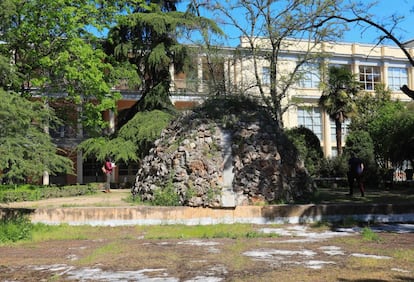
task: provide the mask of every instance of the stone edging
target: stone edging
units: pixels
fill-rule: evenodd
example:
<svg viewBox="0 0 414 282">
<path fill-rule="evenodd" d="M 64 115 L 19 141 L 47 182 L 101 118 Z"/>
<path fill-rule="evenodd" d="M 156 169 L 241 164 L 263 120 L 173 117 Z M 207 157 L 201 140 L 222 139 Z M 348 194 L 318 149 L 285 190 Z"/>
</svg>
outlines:
<svg viewBox="0 0 414 282">
<path fill-rule="evenodd" d="M 261 224 L 286 224 L 309 223 L 324 221 L 331 222 L 337 222 L 345 220 L 351 220 L 363 222 L 377 222 L 381 223 L 402 222 L 414 222 L 414 206 L 407 204 L 375 204 L 370 205 L 364 204 L 345 204 L 331 205 L 289 205 L 267 206 L 239 206 L 229 209 L 221 209 L 182 207 L 150 207 L 146 206 L 130 207 L 96 207 L 46 208 L 30 209 L 8 208 L 0 208 L 0 216 L 5 217 L 18 213 L 29 214 L 31 221 L 35 223 L 43 223 L 53 225 L 63 223 L 71 225 L 113 226 L 132 225 L 147 225 L 176 224 L 195 225 L 244 223 Z"/>
</svg>

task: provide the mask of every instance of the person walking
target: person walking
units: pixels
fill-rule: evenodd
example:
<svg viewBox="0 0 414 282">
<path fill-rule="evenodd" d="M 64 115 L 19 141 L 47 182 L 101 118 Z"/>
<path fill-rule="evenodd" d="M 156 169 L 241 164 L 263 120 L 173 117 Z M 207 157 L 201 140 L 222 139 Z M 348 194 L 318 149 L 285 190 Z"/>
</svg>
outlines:
<svg viewBox="0 0 414 282">
<path fill-rule="evenodd" d="M 114 167 L 113 163 L 112 163 L 110 158 L 106 158 L 105 161 L 104 165 L 102 166 L 102 170 L 106 176 L 105 191 L 103 192 L 108 193 L 110 192 L 110 184 L 112 172 Z"/>
<path fill-rule="evenodd" d="M 351 154 L 351 157 L 348 162 L 348 171 L 347 175 L 348 177 L 349 191 L 349 195 L 353 197 L 353 191 L 355 180 L 359 188 L 361 195 L 361 197 L 364 197 L 365 193 L 364 189 L 363 178 L 364 165 L 361 159 L 355 156 L 355 154 Z"/>
</svg>

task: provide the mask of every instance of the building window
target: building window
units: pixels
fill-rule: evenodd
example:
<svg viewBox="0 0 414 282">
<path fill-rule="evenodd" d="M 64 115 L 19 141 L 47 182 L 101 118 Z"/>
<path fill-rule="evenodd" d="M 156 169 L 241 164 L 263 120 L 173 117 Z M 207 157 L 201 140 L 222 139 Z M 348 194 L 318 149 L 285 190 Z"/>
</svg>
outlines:
<svg viewBox="0 0 414 282">
<path fill-rule="evenodd" d="M 375 90 L 377 83 L 378 85 L 381 81 L 381 76 L 379 67 L 369 66 L 360 66 L 359 69 L 359 80 L 363 89 L 366 90 Z"/>
<path fill-rule="evenodd" d="M 271 84 L 270 83 L 270 68 L 268 67 L 263 67 L 262 70 L 262 84 L 267 85 Z"/>
<path fill-rule="evenodd" d="M 298 126 L 303 126 L 311 130 L 319 139 L 319 140 L 323 140 L 322 137 L 322 119 L 321 110 L 318 108 L 313 107 L 311 108 L 298 108 Z"/>
<path fill-rule="evenodd" d="M 299 73 L 300 73 L 301 77 L 298 83 L 300 88 L 318 88 L 320 83 L 320 78 L 318 65 L 316 64 L 304 64 L 300 69 Z"/>
<path fill-rule="evenodd" d="M 388 68 L 388 85 L 389 89 L 393 91 L 397 91 L 400 90 L 400 87 L 408 84 L 408 78 L 407 69 L 405 68 L 392 67 Z"/>
</svg>

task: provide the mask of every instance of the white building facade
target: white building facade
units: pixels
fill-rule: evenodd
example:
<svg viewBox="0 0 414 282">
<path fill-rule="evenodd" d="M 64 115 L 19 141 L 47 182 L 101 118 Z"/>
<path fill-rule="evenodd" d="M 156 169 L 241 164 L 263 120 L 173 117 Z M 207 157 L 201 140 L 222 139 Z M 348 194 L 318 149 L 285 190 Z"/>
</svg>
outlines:
<svg viewBox="0 0 414 282">
<path fill-rule="evenodd" d="M 320 139 L 325 157 L 336 156 L 335 124 L 329 117 L 317 104 L 322 92 L 320 88 L 321 76 L 321 65 L 328 66 L 344 66 L 349 68 L 359 81 L 362 91 L 374 93 L 376 86 L 382 84 L 391 90 L 391 98 L 403 101 L 412 101 L 399 89 L 403 85 L 408 85 L 409 89 L 414 89 L 414 68 L 400 48 L 392 46 L 381 46 L 355 43 L 333 42 L 325 42 L 311 47 L 313 53 L 323 53 L 314 60 L 300 66 L 300 70 L 303 75 L 291 86 L 281 103 L 289 109 L 283 114 L 283 123 L 286 128 L 290 128 L 298 126 L 304 126 L 312 130 Z M 258 77 L 265 92 L 269 93 L 270 75 L 270 61 L 263 56 L 257 56 L 254 62 L 248 42 L 242 38 L 240 46 L 236 48 L 223 48 L 221 64 L 222 79 L 227 93 L 238 92 L 253 95 L 258 95 L 257 79 Z M 288 40 L 282 49 L 278 51 L 277 68 L 277 77 L 281 78 L 292 73 L 303 55 L 309 51 L 309 42 L 302 41 Z M 195 65 L 196 69 L 193 76 L 198 82 L 198 87 L 194 88 L 194 92 L 199 93 L 207 92 L 208 86 L 208 81 L 205 69 L 206 60 L 202 58 L 207 54 L 200 54 Z M 172 87 L 172 93 L 177 93 L 176 85 L 180 84 L 180 91 L 185 92 L 185 74 L 178 79 L 174 76 Z M 267 40 L 258 38 L 257 43 L 261 50 L 266 50 Z M 343 127 L 343 141 L 346 138 L 348 119 Z M 414 48 L 408 48 L 409 53 L 414 57 Z M 293 101 L 302 101 L 293 105 Z"/>
</svg>

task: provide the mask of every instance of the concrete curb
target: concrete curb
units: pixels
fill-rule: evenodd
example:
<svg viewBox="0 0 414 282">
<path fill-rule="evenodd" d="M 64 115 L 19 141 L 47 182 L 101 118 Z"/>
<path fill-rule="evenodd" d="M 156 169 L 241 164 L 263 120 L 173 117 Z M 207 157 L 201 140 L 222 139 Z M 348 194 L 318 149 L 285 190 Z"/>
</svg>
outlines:
<svg viewBox="0 0 414 282">
<path fill-rule="evenodd" d="M 331 204 L 327 205 L 288 205 L 266 206 L 238 206 L 234 208 L 222 209 L 179 207 L 154 207 L 150 206 L 124 207 L 82 207 L 60 208 L 39 208 L 35 209 L 25 208 L 1 208 L 0 217 L 9 217 L 19 213 L 28 214 L 32 222 L 53 225 L 65 223 L 71 225 L 114 226 L 175 224 L 196 225 L 244 223 L 261 224 L 290 224 L 311 223 L 323 221 L 330 222 L 338 222 L 346 220 L 352 220 L 360 222 L 395 223 L 409 223 L 414 222 L 414 205 L 402 204 Z"/>
</svg>

